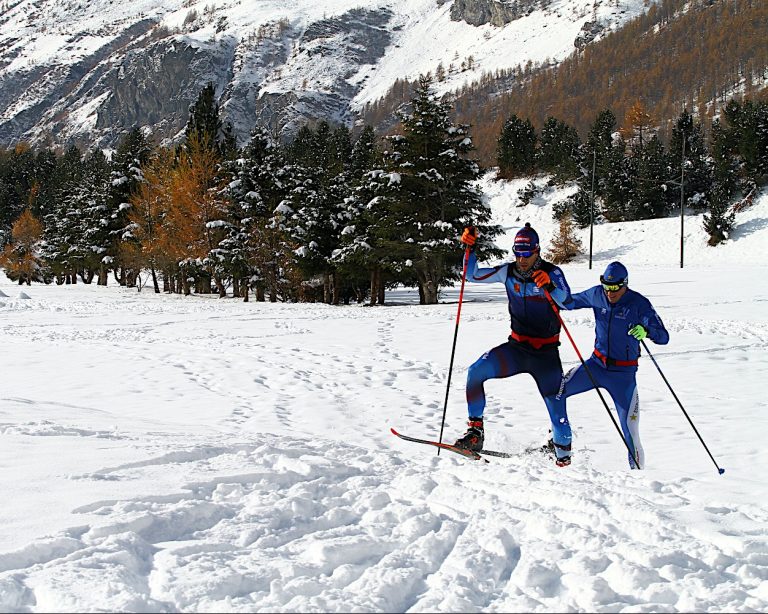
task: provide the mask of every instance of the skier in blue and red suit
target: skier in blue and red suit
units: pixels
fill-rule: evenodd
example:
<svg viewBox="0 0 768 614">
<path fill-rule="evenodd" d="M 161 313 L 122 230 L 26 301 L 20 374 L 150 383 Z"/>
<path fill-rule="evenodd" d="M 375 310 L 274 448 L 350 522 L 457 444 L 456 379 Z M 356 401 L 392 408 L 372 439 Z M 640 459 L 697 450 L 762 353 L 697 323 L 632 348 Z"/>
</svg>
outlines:
<svg viewBox="0 0 768 614">
<path fill-rule="evenodd" d="M 594 312 L 596 333 L 594 354 L 585 362 L 597 385 L 609 393 L 615 405 L 625 440 L 633 454 L 628 453 L 630 469 L 642 469 L 644 465 L 644 455 L 639 436 L 639 407 L 636 380 L 641 340 L 648 338 L 657 344 L 663 345 L 669 342 L 669 335 L 658 315 L 647 298 L 628 288 L 628 272 L 625 266 L 619 262 L 611 262 L 600 279 L 601 284 L 575 294 L 559 303 L 566 310 L 592 308 Z M 564 400 L 570 396 L 581 393 L 594 387 L 583 364 L 571 369 L 564 378 L 562 389 L 558 397 Z"/>
<path fill-rule="evenodd" d="M 570 290 L 562 271 L 556 266 L 541 259 L 538 235 L 528 222 L 516 235 L 514 245 L 515 262 L 491 268 L 478 268 L 476 256 L 471 251 L 467 265 L 467 281 L 479 283 L 503 283 L 506 289 L 511 320 L 511 333 L 507 342 L 488 351 L 469 367 L 466 388 L 469 419 L 467 433 L 455 442 L 456 446 L 478 451 L 482 449 L 484 440 L 483 413 L 486 405 L 484 383 L 488 379 L 509 377 L 521 373 L 529 373 L 533 378 L 549 412 L 557 466 L 566 466 L 570 464 L 572 432 L 567 418 L 565 400 L 558 397 L 563 375 L 559 351 L 560 322 L 545 294 L 545 288 L 559 304 L 570 299 Z M 462 237 L 462 243 L 472 247 L 476 240 L 475 228 L 466 228 Z"/>
</svg>

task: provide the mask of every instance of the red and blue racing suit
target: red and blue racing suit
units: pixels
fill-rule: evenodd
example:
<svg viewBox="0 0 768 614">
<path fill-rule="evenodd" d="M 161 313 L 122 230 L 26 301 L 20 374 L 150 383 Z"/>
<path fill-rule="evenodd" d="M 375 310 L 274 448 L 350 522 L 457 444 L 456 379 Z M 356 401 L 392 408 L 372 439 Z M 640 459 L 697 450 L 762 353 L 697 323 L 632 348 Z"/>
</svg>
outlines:
<svg viewBox="0 0 768 614">
<path fill-rule="evenodd" d="M 558 457 L 570 455 L 569 451 L 572 435 L 566 412 L 565 399 L 557 397 L 563 376 L 559 352 L 560 321 L 545 295 L 544 290 L 537 287 L 531 277 L 534 270 L 542 270 L 548 273 L 555 287 L 549 293 L 560 304 L 570 299 L 570 290 L 562 271 L 555 265 L 539 259 L 529 271 L 521 273 L 514 262 L 491 268 L 478 268 L 475 254 L 471 252 L 467 265 L 467 280 L 476 283 L 503 283 L 507 293 L 511 323 L 511 333 L 507 342 L 488 351 L 468 368 L 466 394 L 470 419 L 482 417 L 486 403 L 484 383 L 488 379 L 509 377 L 521 373 L 529 373 L 533 378 L 549 412 Z"/>
</svg>

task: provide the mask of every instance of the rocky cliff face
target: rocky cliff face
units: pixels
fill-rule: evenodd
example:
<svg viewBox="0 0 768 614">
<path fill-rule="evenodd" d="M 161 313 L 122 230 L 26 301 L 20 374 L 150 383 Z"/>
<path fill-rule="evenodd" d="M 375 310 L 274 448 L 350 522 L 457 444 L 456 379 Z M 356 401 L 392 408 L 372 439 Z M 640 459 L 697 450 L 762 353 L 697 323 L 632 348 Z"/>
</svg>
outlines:
<svg viewBox="0 0 768 614">
<path fill-rule="evenodd" d="M 136 125 L 148 129 L 158 142 L 172 142 L 183 131 L 190 106 L 207 83 L 213 82 L 225 120 L 231 122 L 241 145 L 258 122 L 287 139 L 304 123 L 320 118 L 350 125 L 367 103 L 378 101 L 399 78 L 412 80 L 443 65 L 445 78 L 435 85 L 440 93 L 454 91 L 495 71 L 535 61 L 559 61 L 579 45 L 586 44 L 604 26 L 608 30 L 641 11 L 645 0 L 623 0 L 620 8 L 612 3 L 595 4 L 593 0 L 574 0 L 549 6 L 550 0 L 279 0 L 215 0 L 208 4 L 193 0 L 143 0 L 134 3 L 115 0 L 9 0 L 0 2 L 0 148 L 22 141 L 113 147 L 124 132 Z"/>
<path fill-rule="evenodd" d="M 454 0 L 451 10 L 451 19 L 457 21 L 461 20 L 476 26 L 490 24 L 500 27 L 530 13 L 534 10 L 547 8 L 551 0 Z"/>
<path fill-rule="evenodd" d="M 257 30 L 239 38 L 223 35 L 205 45 L 144 19 L 125 30 L 121 35 L 80 62 L 67 67 L 54 64 L 0 75 L 0 109 L 7 110 L 0 119 L 0 144 L 26 140 L 64 143 L 81 141 L 111 148 L 123 133 L 134 125 L 151 126 L 157 139 L 173 140 L 185 127 L 189 107 L 206 83 L 213 82 L 219 95 L 224 119 L 232 123 L 240 144 L 247 140 L 258 119 L 288 139 L 305 121 L 322 118 L 348 123 L 352 120 L 350 102 L 362 85 L 354 80 L 361 67 L 376 63 L 389 45 L 391 34 L 387 27 L 392 11 L 355 9 L 339 16 L 318 20 L 302 30 L 282 21 L 261 24 Z M 35 102 L 13 113 L 21 91 Z M 15 59 L 11 53 L 3 57 L 6 66 Z"/>
</svg>

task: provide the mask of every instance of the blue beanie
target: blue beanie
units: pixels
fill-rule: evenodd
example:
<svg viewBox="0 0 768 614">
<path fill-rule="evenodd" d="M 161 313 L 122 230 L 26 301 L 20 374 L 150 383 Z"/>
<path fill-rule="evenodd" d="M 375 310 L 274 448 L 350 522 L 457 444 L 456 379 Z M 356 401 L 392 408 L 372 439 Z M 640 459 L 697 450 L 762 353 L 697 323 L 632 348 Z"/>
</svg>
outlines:
<svg viewBox="0 0 768 614">
<path fill-rule="evenodd" d="M 530 223 L 526 223 L 524 227 L 518 231 L 515 237 L 513 250 L 515 253 L 526 252 L 532 252 L 539 247 L 539 237 L 535 230 L 531 227 Z"/>
<path fill-rule="evenodd" d="M 615 261 L 609 264 L 605 270 L 604 274 L 601 277 L 601 283 L 621 283 L 628 284 L 628 272 L 625 266 L 621 262 Z"/>
</svg>

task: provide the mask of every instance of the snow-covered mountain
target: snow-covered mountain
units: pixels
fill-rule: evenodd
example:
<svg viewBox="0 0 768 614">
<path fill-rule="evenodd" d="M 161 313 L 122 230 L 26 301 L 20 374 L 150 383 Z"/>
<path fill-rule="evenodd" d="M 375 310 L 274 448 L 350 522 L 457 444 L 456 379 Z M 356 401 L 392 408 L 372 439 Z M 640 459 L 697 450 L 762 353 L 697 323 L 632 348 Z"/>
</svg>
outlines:
<svg viewBox="0 0 768 614">
<path fill-rule="evenodd" d="M 208 82 L 214 82 L 226 120 L 231 121 L 242 143 L 256 122 L 289 132 L 308 119 L 322 118 L 350 125 L 360 107 L 383 96 L 397 78 L 413 78 L 428 71 L 434 74 L 442 63 L 446 78 L 438 85 L 446 92 L 489 73 L 531 62 L 560 61 L 592 37 L 615 28 L 645 9 L 643 0 L 524 0 L 277 0 L 147 0 L 117 1 L 5 0 L 0 5 L 0 146 L 22 141 L 63 143 L 75 141 L 110 146 L 132 125 L 147 126 L 160 138 L 171 138 L 184 128 L 189 106 Z"/>
</svg>

